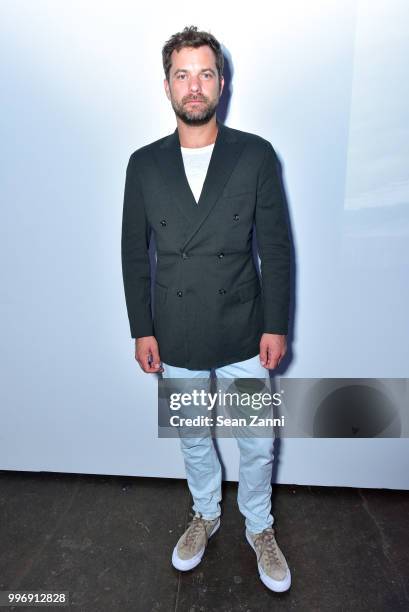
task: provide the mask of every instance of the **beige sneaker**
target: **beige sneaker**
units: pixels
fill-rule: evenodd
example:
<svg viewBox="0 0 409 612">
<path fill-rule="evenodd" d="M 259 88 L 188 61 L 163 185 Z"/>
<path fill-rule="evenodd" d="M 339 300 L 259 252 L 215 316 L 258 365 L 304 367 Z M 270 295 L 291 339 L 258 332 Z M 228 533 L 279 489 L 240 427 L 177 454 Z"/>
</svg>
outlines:
<svg viewBox="0 0 409 612">
<path fill-rule="evenodd" d="M 213 520 L 209 520 L 203 519 L 200 513 L 196 513 L 193 519 L 186 530 L 177 543 L 173 551 L 172 558 L 172 563 L 175 568 L 181 571 L 186 571 L 194 568 L 200 563 L 209 539 L 217 530 L 220 525 L 220 517 Z"/>
<path fill-rule="evenodd" d="M 291 585 L 291 574 L 285 558 L 276 541 L 274 528 L 270 527 L 259 533 L 254 534 L 246 530 L 246 537 L 256 554 L 260 578 L 265 585 L 270 589 L 277 592 L 282 592 L 288 590 Z"/>
</svg>

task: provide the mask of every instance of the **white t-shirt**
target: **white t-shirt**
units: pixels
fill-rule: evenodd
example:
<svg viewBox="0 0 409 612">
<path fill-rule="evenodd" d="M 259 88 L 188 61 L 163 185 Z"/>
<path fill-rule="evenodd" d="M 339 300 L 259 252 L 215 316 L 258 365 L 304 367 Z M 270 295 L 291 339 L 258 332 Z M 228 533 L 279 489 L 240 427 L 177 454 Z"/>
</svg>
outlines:
<svg viewBox="0 0 409 612">
<path fill-rule="evenodd" d="M 186 175 L 197 204 L 199 200 L 202 188 L 206 177 L 207 171 L 214 145 L 213 143 L 204 147 L 194 148 L 180 147 L 183 159 Z"/>
</svg>

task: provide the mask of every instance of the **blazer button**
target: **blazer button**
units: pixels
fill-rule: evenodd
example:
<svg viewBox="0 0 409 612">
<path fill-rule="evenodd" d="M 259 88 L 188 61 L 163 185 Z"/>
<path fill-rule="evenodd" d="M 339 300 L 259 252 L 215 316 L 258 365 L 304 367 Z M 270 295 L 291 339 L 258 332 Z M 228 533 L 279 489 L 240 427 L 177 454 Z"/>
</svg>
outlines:
<svg viewBox="0 0 409 612">
<path fill-rule="evenodd" d="M 234 219 L 235 221 L 239 220 L 239 215 L 238 214 L 234 214 L 233 220 Z"/>
<path fill-rule="evenodd" d="M 178 292 L 177 290 L 177 295 L 178 297 L 182 297 L 183 296 L 183 292 L 179 290 Z"/>
<path fill-rule="evenodd" d="M 160 223 L 162 226 L 166 226 L 167 224 L 166 220 L 164 219 L 163 218 L 160 222 Z"/>
<path fill-rule="evenodd" d="M 219 259 L 222 259 L 224 257 L 224 253 L 219 253 L 218 256 Z"/>
<path fill-rule="evenodd" d="M 183 259 L 187 259 L 188 257 L 187 253 L 186 252 L 182 252 L 181 256 L 182 256 Z"/>
<path fill-rule="evenodd" d="M 222 288 L 218 290 L 219 294 L 222 294 L 220 295 L 226 294 L 226 290 L 223 288 Z"/>
</svg>

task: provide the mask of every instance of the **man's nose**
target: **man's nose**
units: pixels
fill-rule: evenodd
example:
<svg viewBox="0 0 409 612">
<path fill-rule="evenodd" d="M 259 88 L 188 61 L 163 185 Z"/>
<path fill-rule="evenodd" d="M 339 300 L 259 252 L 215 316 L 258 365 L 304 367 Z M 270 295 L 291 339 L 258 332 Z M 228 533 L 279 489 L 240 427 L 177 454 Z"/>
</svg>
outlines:
<svg viewBox="0 0 409 612">
<path fill-rule="evenodd" d="M 192 92 L 196 92 L 200 90 L 201 85 L 199 77 L 195 76 L 192 76 L 190 80 L 190 89 Z"/>
</svg>

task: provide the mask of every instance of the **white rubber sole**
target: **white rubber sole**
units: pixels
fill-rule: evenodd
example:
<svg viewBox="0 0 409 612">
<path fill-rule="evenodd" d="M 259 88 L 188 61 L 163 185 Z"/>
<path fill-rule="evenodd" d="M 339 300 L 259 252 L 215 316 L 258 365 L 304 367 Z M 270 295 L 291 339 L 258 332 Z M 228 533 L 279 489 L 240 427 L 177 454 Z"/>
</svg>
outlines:
<svg viewBox="0 0 409 612">
<path fill-rule="evenodd" d="M 258 568 L 260 578 L 264 585 L 271 590 L 277 592 L 283 592 L 289 589 L 291 585 L 291 573 L 288 567 L 287 573 L 284 579 L 279 581 L 272 578 L 265 573 L 259 563 Z M 255 548 L 247 530 L 246 531 L 246 538 L 253 550 L 257 554 Z"/>
<path fill-rule="evenodd" d="M 195 556 L 190 559 L 186 560 L 182 559 L 178 556 L 177 549 L 177 543 L 172 553 L 172 565 L 180 571 L 187 571 L 192 569 L 198 565 L 201 561 L 206 547 L 203 547 Z M 214 526 L 209 536 L 209 538 L 217 531 L 220 526 L 220 517 L 218 521 Z"/>
</svg>

